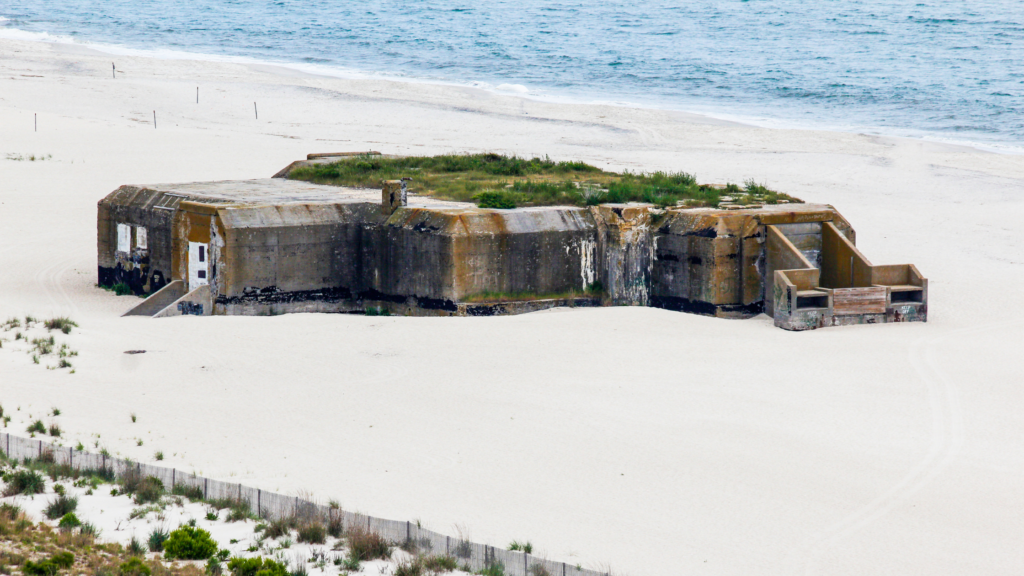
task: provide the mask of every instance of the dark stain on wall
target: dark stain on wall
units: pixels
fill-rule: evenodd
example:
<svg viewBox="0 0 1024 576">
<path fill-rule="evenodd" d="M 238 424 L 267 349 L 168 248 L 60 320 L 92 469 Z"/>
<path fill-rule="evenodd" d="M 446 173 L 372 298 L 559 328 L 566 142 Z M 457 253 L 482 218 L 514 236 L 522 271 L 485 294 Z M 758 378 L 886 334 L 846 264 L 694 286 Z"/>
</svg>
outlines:
<svg viewBox="0 0 1024 576">
<path fill-rule="evenodd" d="M 651 306 L 674 311 L 678 311 L 709 316 L 715 316 L 724 315 L 750 317 L 762 313 L 763 309 L 762 301 L 747 305 L 734 304 L 722 305 L 717 305 L 706 302 L 690 300 L 686 298 L 663 296 L 651 296 Z"/>
</svg>

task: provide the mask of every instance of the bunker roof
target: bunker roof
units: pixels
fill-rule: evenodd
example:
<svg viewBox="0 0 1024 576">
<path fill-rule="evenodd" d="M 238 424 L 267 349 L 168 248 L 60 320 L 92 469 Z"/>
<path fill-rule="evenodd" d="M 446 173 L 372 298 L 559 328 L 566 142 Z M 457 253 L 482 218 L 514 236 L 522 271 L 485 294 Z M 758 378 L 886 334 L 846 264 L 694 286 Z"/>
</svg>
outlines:
<svg viewBox="0 0 1024 576">
<path fill-rule="evenodd" d="M 108 197 L 109 202 L 120 204 L 131 204 L 154 194 L 175 197 L 199 203 L 223 204 L 274 205 L 329 203 L 368 203 L 381 204 L 381 188 L 359 188 L 313 184 L 301 181 L 272 178 L 260 179 L 123 186 L 118 190 L 138 192 L 148 192 L 148 194 L 113 194 Z M 457 207 L 473 207 L 473 204 L 440 200 L 427 197 L 412 196 L 408 205 L 416 207 L 446 208 Z"/>
</svg>

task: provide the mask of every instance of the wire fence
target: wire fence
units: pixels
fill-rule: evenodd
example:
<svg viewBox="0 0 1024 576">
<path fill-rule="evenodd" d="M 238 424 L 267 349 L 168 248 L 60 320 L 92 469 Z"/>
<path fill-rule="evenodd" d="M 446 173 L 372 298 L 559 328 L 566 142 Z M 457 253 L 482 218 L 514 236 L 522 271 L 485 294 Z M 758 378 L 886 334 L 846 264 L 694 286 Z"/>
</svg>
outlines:
<svg viewBox="0 0 1024 576">
<path fill-rule="evenodd" d="M 227 483 L 171 468 L 162 467 L 56 445 L 37 439 L 24 438 L 0 432 L 0 449 L 13 460 L 38 459 L 52 455 L 54 462 L 78 470 L 110 470 L 118 478 L 133 467 L 137 473 L 158 478 L 170 491 L 179 486 L 201 489 L 204 499 L 236 499 L 245 501 L 260 518 L 271 520 L 298 516 L 340 519 L 344 529 L 362 528 L 379 534 L 397 545 L 411 545 L 420 553 L 450 556 L 475 571 L 501 563 L 507 576 L 610 576 L 606 573 L 541 558 L 519 551 L 511 551 L 442 534 L 423 528 L 412 522 L 384 519 L 334 508 L 306 500 L 233 483 Z"/>
</svg>

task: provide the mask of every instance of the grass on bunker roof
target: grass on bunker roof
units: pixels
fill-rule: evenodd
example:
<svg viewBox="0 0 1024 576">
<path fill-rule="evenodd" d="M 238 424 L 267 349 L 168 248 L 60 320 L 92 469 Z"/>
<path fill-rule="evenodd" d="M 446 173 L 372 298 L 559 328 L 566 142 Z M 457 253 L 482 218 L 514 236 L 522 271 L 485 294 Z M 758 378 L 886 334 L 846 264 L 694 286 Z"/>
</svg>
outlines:
<svg viewBox="0 0 1024 576">
<path fill-rule="evenodd" d="M 558 205 L 586 206 L 604 203 L 645 202 L 661 206 L 718 207 L 724 193 L 732 195 L 739 204 L 774 204 L 782 200 L 797 201 L 791 197 L 771 190 L 752 181 L 747 182 L 745 188 L 732 184 L 724 188 L 697 183 L 695 175 L 686 172 L 618 173 L 606 171 L 579 161 L 554 161 L 547 157 L 530 159 L 496 154 L 472 154 L 388 158 L 374 155 L 349 157 L 333 162 L 300 167 L 293 170 L 287 177 L 322 184 L 358 187 L 379 187 L 382 180 L 410 179 L 410 192 L 449 200 L 473 202 L 484 208 L 507 208 Z"/>
</svg>

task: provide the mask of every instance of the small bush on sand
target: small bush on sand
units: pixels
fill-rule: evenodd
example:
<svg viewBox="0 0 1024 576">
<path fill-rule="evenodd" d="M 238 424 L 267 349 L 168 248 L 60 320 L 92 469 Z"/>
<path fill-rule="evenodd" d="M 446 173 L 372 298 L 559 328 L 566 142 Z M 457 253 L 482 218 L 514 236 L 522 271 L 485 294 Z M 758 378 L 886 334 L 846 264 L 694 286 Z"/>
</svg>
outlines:
<svg viewBox="0 0 1024 576">
<path fill-rule="evenodd" d="M 46 428 L 41 420 L 36 420 L 31 424 L 27 427 L 26 431 L 30 433 L 38 433 L 42 434 L 46 433 Z"/>
<path fill-rule="evenodd" d="M 291 529 L 294 527 L 294 519 L 290 518 L 280 518 L 271 521 L 264 531 L 267 538 L 275 539 L 289 534 Z"/>
<path fill-rule="evenodd" d="M 66 317 L 56 317 L 45 321 L 44 324 L 48 330 L 60 330 L 66 334 L 70 333 L 72 327 L 78 327 L 78 324 Z"/>
<path fill-rule="evenodd" d="M 227 565 L 233 576 L 288 576 L 289 572 L 285 566 L 273 560 L 260 557 L 250 558 L 236 558 L 231 559 Z"/>
<path fill-rule="evenodd" d="M 217 544 L 211 537 L 209 532 L 193 526 L 185 525 L 171 532 L 167 540 L 164 544 L 165 556 L 168 559 L 195 560 L 206 560 L 215 554 L 218 548 Z"/>
<path fill-rule="evenodd" d="M 74 554 L 64 551 L 53 554 L 50 559 L 37 562 L 26 561 L 22 569 L 24 574 L 31 576 L 53 576 L 61 569 L 66 569 L 71 567 L 74 562 Z"/>
<path fill-rule="evenodd" d="M 162 552 L 164 548 L 164 544 L 167 540 L 169 536 L 168 531 L 162 527 L 156 527 L 151 532 L 147 541 L 148 548 L 150 552 Z"/>
<path fill-rule="evenodd" d="M 26 469 L 22 469 L 6 474 L 3 478 L 6 484 L 3 494 L 5 496 L 11 496 L 21 494 L 30 495 L 43 493 L 45 486 L 45 479 L 37 471 Z"/>
<path fill-rule="evenodd" d="M 360 561 L 365 561 L 377 559 L 389 559 L 391 556 L 391 547 L 388 541 L 378 533 L 359 528 L 348 531 L 349 553 L 351 557 L 355 557 Z"/>
<path fill-rule="evenodd" d="M 44 511 L 45 516 L 49 519 L 53 520 L 61 518 L 67 514 L 74 512 L 77 507 L 78 501 L 76 497 L 65 495 L 67 494 L 58 494 L 55 499 L 49 501 Z"/>
<path fill-rule="evenodd" d="M 442 572 L 453 571 L 458 567 L 456 559 L 453 557 L 445 555 L 422 556 L 423 565 L 426 569 L 435 572 Z"/>
<path fill-rule="evenodd" d="M 333 514 L 329 519 L 327 527 L 327 532 L 331 537 L 340 538 L 343 532 L 343 521 L 340 514 Z"/>
<path fill-rule="evenodd" d="M 327 528 L 322 522 L 311 521 L 301 525 L 297 528 L 298 538 L 299 542 L 314 544 L 323 544 L 326 542 Z"/>
<path fill-rule="evenodd" d="M 184 497 L 194 501 L 198 501 L 203 499 L 203 489 L 199 485 L 177 484 L 172 489 L 171 494 Z"/>
<path fill-rule="evenodd" d="M 58 528 L 64 531 L 70 531 L 81 526 L 81 522 L 74 513 L 68 512 L 59 520 Z"/>
<path fill-rule="evenodd" d="M 146 553 L 146 549 L 140 541 L 133 535 L 130 540 L 127 546 L 125 547 L 125 551 L 131 556 L 137 556 L 141 557 Z"/>
<path fill-rule="evenodd" d="M 523 543 L 513 540 L 507 549 L 510 551 L 520 551 L 524 552 L 528 554 L 532 553 L 533 548 L 531 543 L 528 541 Z"/>
<path fill-rule="evenodd" d="M 144 479 L 136 486 L 134 494 L 134 502 L 138 505 L 149 503 L 157 502 L 164 493 L 164 488 L 161 480 L 153 476 L 149 476 Z"/>
<path fill-rule="evenodd" d="M 49 426 L 48 432 L 50 436 L 55 437 L 60 437 L 62 433 L 61 428 L 55 422 Z"/>
<path fill-rule="evenodd" d="M 128 559 L 126 562 L 119 564 L 119 572 L 120 576 L 151 576 L 152 570 L 137 556 Z"/>
</svg>

